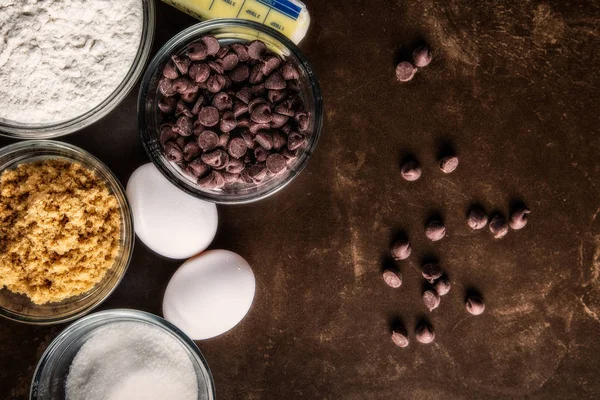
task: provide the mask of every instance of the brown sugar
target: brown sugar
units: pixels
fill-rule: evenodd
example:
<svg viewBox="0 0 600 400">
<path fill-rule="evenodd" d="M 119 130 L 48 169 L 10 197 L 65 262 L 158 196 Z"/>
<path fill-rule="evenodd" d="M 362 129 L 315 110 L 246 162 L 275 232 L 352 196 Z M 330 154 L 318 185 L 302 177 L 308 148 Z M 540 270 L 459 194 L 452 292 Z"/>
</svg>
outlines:
<svg viewBox="0 0 600 400">
<path fill-rule="evenodd" d="M 118 202 L 103 180 L 92 171 L 79 164 L 63 160 L 54 159 L 21 164 L 16 169 L 4 171 L 0 177 L 0 288 L 5 287 L 12 292 L 24 294 L 37 304 L 56 302 L 87 292 L 103 279 L 107 272 L 113 265 L 119 251 L 121 235 L 121 220 Z"/>
</svg>

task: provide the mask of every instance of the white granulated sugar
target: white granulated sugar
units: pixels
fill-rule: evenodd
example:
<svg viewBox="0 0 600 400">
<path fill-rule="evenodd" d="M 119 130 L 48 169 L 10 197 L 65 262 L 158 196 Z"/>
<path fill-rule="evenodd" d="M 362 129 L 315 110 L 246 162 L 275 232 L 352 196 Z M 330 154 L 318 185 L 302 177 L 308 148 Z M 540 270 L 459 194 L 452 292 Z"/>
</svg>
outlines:
<svg viewBox="0 0 600 400">
<path fill-rule="evenodd" d="M 132 64 L 141 40 L 143 25 L 143 0 L 0 0 L 0 119 L 24 123 L 44 123 L 65 121 L 81 115 L 104 101 L 122 82 Z"/>
<path fill-rule="evenodd" d="M 194 366 L 182 346 L 169 334 L 154 326 L 135 322 L 117 322 L 97 329 L 79 350 L 71 364 L 65 387 L 67 400 L 163 400 L 167 399 L 194 400 L 198 399 L 198 386 Z"/>
</svg>

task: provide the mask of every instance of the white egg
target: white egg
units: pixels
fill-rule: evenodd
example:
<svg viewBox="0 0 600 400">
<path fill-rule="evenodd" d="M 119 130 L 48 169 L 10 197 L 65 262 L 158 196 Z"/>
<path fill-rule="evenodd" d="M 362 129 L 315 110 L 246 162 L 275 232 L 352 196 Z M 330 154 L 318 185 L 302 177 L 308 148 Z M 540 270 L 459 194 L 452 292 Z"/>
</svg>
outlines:
<svg viewBox="0 0 600 400">
<path fill-rule="evenodd" d="M 168 181 L 153 164 L 149 163 L 138 168 L 131 176 L 127 185 L 126 192 L 133 214 L 135 232 L 143 243 L 155 252 L 168 258 L 183 259 L 196 255 L 206 249 L 214 238 L 217 230 L 218 218 L 216 205 L 199 199 L 187 194 Z"/>
<path fill-rule="evenodd" d="M 255 277 L 249 264 L 240 256 L 235 253 L 225 250 L 210 250 L 186 261 L 175 273 L 168 284 L 163 300 L 163 314 L 165 319 L 172 323 L 194 340 L 199 340 L 211 338 L 227 332 L 240 322 L 247 313 L 253 301 L 255 290 Z"/>
</svg>

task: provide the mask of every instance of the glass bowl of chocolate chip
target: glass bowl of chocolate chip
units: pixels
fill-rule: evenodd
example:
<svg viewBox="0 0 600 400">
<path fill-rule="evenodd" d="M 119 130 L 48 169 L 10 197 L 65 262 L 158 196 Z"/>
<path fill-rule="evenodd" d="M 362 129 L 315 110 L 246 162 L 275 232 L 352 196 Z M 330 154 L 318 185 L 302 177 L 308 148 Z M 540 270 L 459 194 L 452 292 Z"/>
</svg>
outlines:
<svg viewBox="0 0 600 400">
<path fill-rule="evenodd" d="M 304 169 L 316 146 L 323 125 L 323 107 L 320 87 L 312 68 L 300 50 L 287 38 L 268 27 L 249 21 L 234 19 L 219 19 L 200 23 L 181 32 L 165 44 L 151 62 L 141 84 L 138 105 L 138 120 L 145 149 L 152 161 L 165 177 L 182 190 L 196 197 L 216 203 L 228 204 L 253 202 L 274 194 L 288 184 Z"/>
</svg>

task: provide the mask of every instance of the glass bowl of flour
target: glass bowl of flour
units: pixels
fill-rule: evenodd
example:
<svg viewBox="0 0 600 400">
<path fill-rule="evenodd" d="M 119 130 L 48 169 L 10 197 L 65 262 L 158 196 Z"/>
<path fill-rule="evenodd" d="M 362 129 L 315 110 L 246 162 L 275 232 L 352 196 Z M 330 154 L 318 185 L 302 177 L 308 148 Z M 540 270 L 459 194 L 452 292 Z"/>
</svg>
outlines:
<svg viewBox="0 0 600 400">
<path fill-rule="evenodd" d="M 56 1 L 52 0 L 25 1 L 9 1 L 0 8 L 0 134 L 19 139 L 41 139 L 59 137 L 79 130 L 97 121 L 114 109 L 133 88 L 141 74 L 150 52 L 155 28 L 155 8 L 153 0 L 113 0 L 93 1 L 71 0 Z"/>
<path fill-rule="evenodd" d="M 214 382 L 208 364 L 194 342 L 173 325 L 158 316 L 137 310 L 116 309 L 91 314 L 72 324 L 56 337 L 43 354 L 35 371 L 30 391 L 30 400 L 164 400 L 168 399 L 187 400 L 215 400 Z"/>
</svg>

